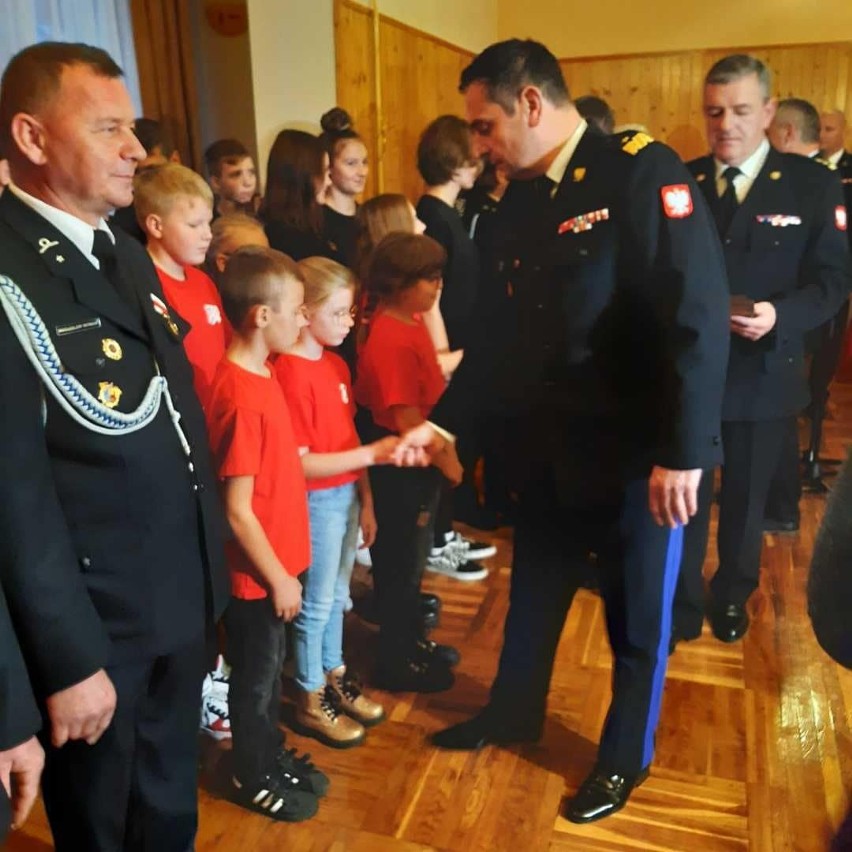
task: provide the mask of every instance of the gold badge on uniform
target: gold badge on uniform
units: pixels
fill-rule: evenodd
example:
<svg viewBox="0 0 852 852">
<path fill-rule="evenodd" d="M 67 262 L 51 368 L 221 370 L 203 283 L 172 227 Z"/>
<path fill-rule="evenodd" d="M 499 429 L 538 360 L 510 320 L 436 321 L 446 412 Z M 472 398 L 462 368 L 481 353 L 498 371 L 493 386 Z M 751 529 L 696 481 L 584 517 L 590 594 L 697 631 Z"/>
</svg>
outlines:
<svg viewBox="0 0 852 852">
<path fill-rule="evenodd" d="M 703 182 L 706 178 L 706 174 L 702 173 L 697 175 L 696 174 L 695 181 L 699 183 Z"/>
<path fill-rule="evenodd" d="M 780 179 L 781 175 L 781 171 L 773 171 L 769 173 L 769 178 L 774 181 Z"/>
<path fill-rule="evenodd" d="M 122 389 L 110 382 L 99 382 L 99 388 L 98 399 L 103 404 L 109 408 L 115 408 L 119 403 L 122 393 Z"/>
<path fill-rule="evenodd" d="M 573 175 L 573 182 L 580 182 L 584 179 L 586 172 L 586 168 L 582 167 L 574 168 Z"/>
<path fill-rule="evenodd" d="M 109 338 L 104 338 L 102 341 L 102 350 L 104 355 L 109 359 L 117 361 L 122 359 L 123 353 L 121 346 L 115 339 Z"/>
<path fill-rule="evenodd" d="M 627 136 L 622 138 L 622 150 L 627 153 L 634 156 L 645 147 L 653 142 L 653 137 L 644 132 L 640 131 L 631 137 Z"/>
</svg>

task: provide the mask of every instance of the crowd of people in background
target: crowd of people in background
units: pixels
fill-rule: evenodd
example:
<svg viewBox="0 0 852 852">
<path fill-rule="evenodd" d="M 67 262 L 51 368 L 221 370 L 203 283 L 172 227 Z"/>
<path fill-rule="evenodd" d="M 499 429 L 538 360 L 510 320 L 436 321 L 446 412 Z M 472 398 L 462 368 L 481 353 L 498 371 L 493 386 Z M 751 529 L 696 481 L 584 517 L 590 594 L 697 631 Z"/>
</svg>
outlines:
<svg viewBox="0 0 852 852">
<path fill-rule="evenodd" d="M 577 584 L 589 583 L 594 554 L 615 658 L 613 700 L 597 765 L 566 811 L 569 820 L 591 822 L 622 807 L 648 774 L 667 655 L 698 636 L 708 616 L 715 636 L 724 643 L 742 639 L 750 623 L 746 604 L 758 583 L 763 532 L 796 532 L 802 484 L 796 415 L 806 410 L 811 422 L 810 462 L 817 459 L 828 388 L 842 354 L 851 289 L 846 211 L 852 194 L 852 162 L 843 149 L 844 115 L 791 97 L 775 105 L 768 70 L 752 56 L 724 58 L 707 74 L 704 105 L 711 155 L 686 164 L 642 130 L 617 128 L 612 110 L 599 96 L 571 98 L 552 56 L 536 42 L 495 44 L 477 58 L 461 77 L 468 117 L 438 116 L 420 134 L 415 163 L 425 191 L 418 200 L 392 192 L 365 199 L 371 153 L 343 107 L 320 117 L 321 134 L 282 129 L 270 149 L 262 188 L 252 154 L 241 140 L 215 140 L 204 152 L 204 176 L 182 164 L 163 124 L 147 117 L 117 121 L 117 134 L 131 131 L 115 161 L 127 164 L 126 192 L 76 188 L 73 170 L 49 144 L 37 154 L 36 130 L 62 111 L 55 92 L 87 84 L 78 94 L 94 115 L 98 86 L 127 113 L 119 73 L 97 49 L 52 44 L 26 50 L 11 62 L 0 97 L 1 149 L 11 164 L 11 186 L 0 210 L 0 247 L 27 241 L 11 232 L 30 228 L 59 277 L 70 266 L 74 228 L 43 211 L 54 196 L 42 187 L 65 186 L 64 202 L 53 205 L 76 215 L 68 199 L 97 197 L 81 262 L 110 283 L 122 304 L 104 296 L 93 316 L 30 295 L 72 373 L 79 368 L 99 421 L 121 430 L 142 410 L 146 392 L 128 368 L 150 343 L 165 366 L 161 348 L 178 342 L 191 367 L 191 384 L 165 367 L 173 410 L 193 393 L 207 426 L 182 433 L 193 492 L 217 503 L 204 509 L 158 496 L 176 521 L 200 530 L 220 510 L 230 528 L 222 549 L 230 577 L 226 607 L 214 579 L 210 552 L 222 543 L 201 532 L 207 588 L 171 590 L 206 602 L 208 672 L 197 698 L 203 732 L 232 744 L 232 799 L 277 821 L 310 819 L 333 779 L 287 746 L 279 722 L 282 672 L 293 678 L 293 729 L 333 748 L 353 748 L 386 716 L 381 701 L 371 691 L 432 692 L 451 689 L 463 650 L 429 639 L 441 600 L 421 589 L 425 571 L 465 583 L 485 580 L 491 542 L 470 540 L 453 527 L 456 520 L 485 531 L 517 522 L 511 604 L 506 639 L 488 706 L 468 721 L 438 733 L 434 744 L 445 749 L 536 739 L 540 735 L 555 647 Z M 47 806 L 59 848 L 128 848 L 149 828 L 105 820 L 96 807 L 56 799 L 60 785 L 101 770 L 67 760 L 44 777 Z M 370 568 L 372 598 L 355 609 L 379 624 L 373 667 L 356 673 L 343 655 L 356 560 Z M 715 470 L 723 458 L 718 535 L 719 567 L 707 597 L 703 577 Z M 26 583 L 12 568 L 0 576 L 16 625 L 27 620 Z M 75 677 L 50 683 L 31 663 L 35 639 L 21 639 L 36 694 L 48 700 Z M 33 260 L 0 263 L 0 271 L 25 290 Z M 140 780 L 118 785 L 156 812 L 157 796 Z M 34 794 L 31 783 L 18 783 L 16 822 L 22 819 Z M 77 453 L 48 431 L 49 459 Z M 48 80 L 28 101 L 9 88 Z M 114 676 L 121 706 L 123 691 L 140 689 L 129 675 Z M 85 496 L 63 479 L 61 507 Z M 113 658 L 92 653 L 92 668 L 108 671 Z M 77 326 L 94 329 L 91 357 Z M 86 573 L 98 553 L 74 553 Z M 62 414 L 44 401 L 48 430 Z M 819 481 L 819 470 L 805 467 L 805 487 Z M 209 628 L 225 612 L 211 653 Z M 10 183 L 7 161 L 0 159 L 0 187 Z M 47 476 L 74 478 L 73 464 Z M 101 730 L 77 733 L 94 744 Z"/>
</svg>

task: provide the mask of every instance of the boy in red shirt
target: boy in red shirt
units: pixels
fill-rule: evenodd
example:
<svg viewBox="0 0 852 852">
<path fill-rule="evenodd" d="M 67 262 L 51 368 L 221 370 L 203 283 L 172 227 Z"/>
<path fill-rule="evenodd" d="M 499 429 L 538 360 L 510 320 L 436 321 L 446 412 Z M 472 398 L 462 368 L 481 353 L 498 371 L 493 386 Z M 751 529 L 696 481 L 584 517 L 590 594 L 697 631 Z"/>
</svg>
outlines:
<svg viewBox="0 0 852 852">
<path fill-rule="evenodd" d="M 230 338 L 230 328 L 223 315 L 220 296 L 212 280 L 196 266 L 204 262 L 211 239 L 210 225 L 213 200 L 210 188 L 201 177 L 189 169 L 178 164 L 169 163 L 143 172 L 136 176 L 134 195 L 139 223 L 147 235 L 147 250 L 153 261 L 169 306 L 192 327 L 183 340 L 187 357 L 193 368 L 195 389 L 203 408 L 207 406 L 210 387 L 217 365 L 221 361 Z"/>
<path fill-rule="evenodd" d="M 233 744 L 234 796 L 241 805 L 279 820 L 294 821 L 310 818 L 317 810 L 317 797 L 327 790 L 328 778 L 283 749 L 283 735 L 278 726 L 281 669 L 285 658 L 285 623 L 297 616 L 301 606 L 301 585 L 297 577 L 308 568 L 310 553 L 305 479 L 286 401 L 269 362 L 270 355 L 284 351 L 295 342 L 304 323 L 302 280 L 297 265 L 285 255 L 267 248 L 247 246 L 233 254 L 222 279 L 222 298 L 226 313 L 234 328 L 234 338 L 214 377 L 207 411 L 211 448 L 222 485 L 225 508 L 235 537 L 226 548 L 231 577 L 232 598 L 224 617 L 231 670 L 229 701 Z"/>
</svg>

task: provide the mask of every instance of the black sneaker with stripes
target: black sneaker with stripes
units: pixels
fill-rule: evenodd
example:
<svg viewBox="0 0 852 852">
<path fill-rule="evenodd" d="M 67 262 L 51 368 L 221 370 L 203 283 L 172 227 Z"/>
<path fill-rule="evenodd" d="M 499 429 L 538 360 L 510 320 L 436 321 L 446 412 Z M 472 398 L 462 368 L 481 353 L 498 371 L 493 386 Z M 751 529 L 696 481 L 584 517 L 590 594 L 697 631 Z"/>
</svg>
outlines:
<svg viewBox="0 0 852 852">
<path fill-rule="evenodd" d="M 292 781 L 280 777 L 275 771 L 251 782 L 246 782 L 232 776 L 233 801 L 250 810 L 265 815 L 274 820 L 288 822 L 298 822 L 307 820 L 314 816 L 318 809 L 318 797 L 313 793 L 296 789 Z"/>
</svg>

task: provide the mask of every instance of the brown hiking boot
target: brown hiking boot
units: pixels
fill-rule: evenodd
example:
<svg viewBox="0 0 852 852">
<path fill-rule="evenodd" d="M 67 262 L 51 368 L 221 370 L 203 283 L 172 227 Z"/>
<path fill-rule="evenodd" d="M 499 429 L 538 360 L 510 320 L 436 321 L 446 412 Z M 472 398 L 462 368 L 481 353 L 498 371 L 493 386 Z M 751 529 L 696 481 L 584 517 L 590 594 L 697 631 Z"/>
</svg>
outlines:
<svg viewBox="0 0 852 852">
<path fill-rule="evenodd" d="M 384 721 L 385 715 L 382 705 L 366 696 L 363 692 L 359 681 L 347 671 L 346 666 L 343 665 L 327 673 L 327 682 L 335 691 L 339 697 L 341 708 L 346 714 L 359 722 L 366 727 L 370 727 Z"/>
<path fill-rule="evenodd" d="M 308 692 L 299 690 L 293 726 L 297 732 L 310 736 L 333 748 L 348 748 L 361 744 L 365 738 L 365 728 L 357 721 L 344 714 L 339 697 L 335 689 L 326 684 L 315 692 Z"/>
</svg>

